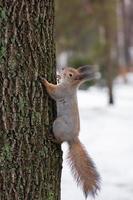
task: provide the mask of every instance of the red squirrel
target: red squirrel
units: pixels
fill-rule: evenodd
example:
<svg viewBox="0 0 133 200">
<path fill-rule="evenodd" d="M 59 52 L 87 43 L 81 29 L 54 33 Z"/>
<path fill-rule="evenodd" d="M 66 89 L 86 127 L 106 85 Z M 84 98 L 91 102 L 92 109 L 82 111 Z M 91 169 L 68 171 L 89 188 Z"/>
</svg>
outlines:
<svg viewBox="0 0 133 200">
<path fill-rule="evenodd" d="M 69 146 L 69 152 L 68 157 L 71 169 L 72 172 L 76 181 L 82 188 L 86 198 L 87 198 L 88 194 L 95 196 L 100 188 L 100 177 L 98 173 L 92 160 L 78 138 L 80 129 L 80 123 L 78 107 L 77 98 L 77 90 L 80 85 L 87 80 L 91 80 L 95 78 L 95 72 L 89 66 L 84 66 L 77 69 L 71 68 L 63 68 L 59 76 L 60 80 L 57 85 L 50 83 L 45 79 L 41 79 L 42 83 L 45 87 L 49 95 L 56 101 L 57 105 L 57 117 L 53 124 L 53 132 L 56 139 L 59 143 L 67 142 Z"/>
</svg>

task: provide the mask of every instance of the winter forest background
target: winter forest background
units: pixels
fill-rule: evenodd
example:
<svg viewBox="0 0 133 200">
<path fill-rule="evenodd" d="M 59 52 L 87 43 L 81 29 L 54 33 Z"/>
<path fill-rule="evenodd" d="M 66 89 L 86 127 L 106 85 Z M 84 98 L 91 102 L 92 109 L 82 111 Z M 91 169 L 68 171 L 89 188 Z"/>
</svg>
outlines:
<svg viewBox="0 0 133 200">
<path fill-rule="evenodd" d="M 69 66 L 76 67 L 88 64 L 93 65 L 99 70 L 100 76 L 98 80 L 92 83 L 88 83 L 81 88 L 86 90 L 80 90 L 78 94 L 81 122 L 81 130 L 80 137 L 94 160 L 102 176 L 102 189 L 99 195 L 96 199 L 99 200 L 132 200 L 133 190 L 133 161 L 132 157 L 133 147 L 133 0 L 112 0 L 108 1 L 104 0 L 71 0 L 66 1 L 56 0 L 56 34 L 57 56 L 57 66 Z M 84 199 L 80 190 L 77 190 L 70 173 L 66 160 L 67 147 L 63 144 L 64 156 L 64 164 L 62 182 L 62 200 L 73 199 L 79 200 Z"/>
<path fill-rule="evenodd" d="M 56 33 L 57 51 L 58 65 L 69 65 L 76 66 L 83 65 L 87 63 L 92 64 L 97 66 L 101 74 L 101 78 L 98 84 L 102 86 L 107 86 L 109 90 L 109 103 L 113 103 L 114 100 L 113 95 L 113 81 L 115 77 L 120 73 L 123 77 L 126 83 L 126 73 L 133 70 L 133 28 L 132 24 L 133 22 L 133 1 L 129 0 L 112 0 L 108 1 L 104 0 L 83 0 L 63 1 L 57 0 L 56 5 Z"/>
</svg>

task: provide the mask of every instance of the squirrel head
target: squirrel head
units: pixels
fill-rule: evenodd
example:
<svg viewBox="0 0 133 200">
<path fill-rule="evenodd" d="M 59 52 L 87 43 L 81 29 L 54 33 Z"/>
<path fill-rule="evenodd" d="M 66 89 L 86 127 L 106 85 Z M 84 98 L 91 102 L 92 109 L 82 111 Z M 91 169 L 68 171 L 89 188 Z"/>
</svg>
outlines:
<svg viewBox="0 0 133 200">
<path fill-rule="evenodd" d="M 84 66 L 77 68 L 78 69 L 68 67 L 64 68 L 62 68 L 59 76 L 60 78 L 60 82 L 62 83 L 66 83 L 72 85 L 76 85 L 78 86 L 84 82 L 88 80 L 92 80 L 95 79 L 96 75 L 96 73 L 94 69 L 92 67 L 88 66 Z"/>
</svg>

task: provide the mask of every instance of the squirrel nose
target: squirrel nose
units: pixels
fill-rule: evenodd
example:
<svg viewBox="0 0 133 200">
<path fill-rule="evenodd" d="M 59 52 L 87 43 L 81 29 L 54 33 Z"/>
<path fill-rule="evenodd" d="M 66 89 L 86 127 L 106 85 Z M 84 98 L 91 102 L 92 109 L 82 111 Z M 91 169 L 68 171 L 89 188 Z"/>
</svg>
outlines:
<svg viewBox="0 0 133 200">
<path fill-rule="evenodd" d="M 62 68 L 62 72 L 64 69 L 66 68 Z"/>
</svg>

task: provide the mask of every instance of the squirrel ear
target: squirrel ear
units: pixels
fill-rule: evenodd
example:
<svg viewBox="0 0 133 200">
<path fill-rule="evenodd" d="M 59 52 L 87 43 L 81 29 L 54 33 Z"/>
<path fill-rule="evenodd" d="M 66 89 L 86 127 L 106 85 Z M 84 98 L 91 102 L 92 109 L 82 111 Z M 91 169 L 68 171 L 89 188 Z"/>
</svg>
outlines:
<svg viewBox="0 0 133 200">
<path fill-rule="evenodd" d="M 82 66 L 78 68 L 79 73 L 83 73 L 83 72 L 92 70 L 92 66 L 86 65 L 84 66 Z"/>
<path fill-rule="evenodd" d="M 75 80 L 77 80 L 81 81 L 87 78 L 88 76 L 89 75 L 85 73 L 81 73 L 81 74 L 76 75 Z"/>
<path fill-rule="evenodd" d="M 95 72 L 91 70 L 92 71 L 87 71 L 83 73 L 78 74 L 75 78 L 75 80 L 83 81 L 88 80 L 94 80 L 96 77 L 96 73 Z"/>
<path fill-rule="evenodd" d="M 77 78 L 77 80 L 83 81 L 88 80 L 92 80 L 96 79 L 98 75 L 98 71 L 97 71 L 96 67 L 87 65 L 83 66 L 82 66 L 78 68 L 78 71 L 79 73 L 76 78 Z"/>
</svg>

